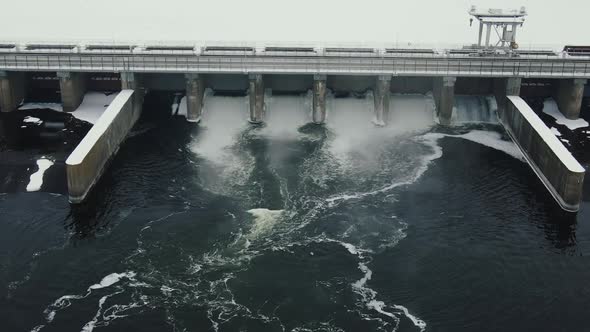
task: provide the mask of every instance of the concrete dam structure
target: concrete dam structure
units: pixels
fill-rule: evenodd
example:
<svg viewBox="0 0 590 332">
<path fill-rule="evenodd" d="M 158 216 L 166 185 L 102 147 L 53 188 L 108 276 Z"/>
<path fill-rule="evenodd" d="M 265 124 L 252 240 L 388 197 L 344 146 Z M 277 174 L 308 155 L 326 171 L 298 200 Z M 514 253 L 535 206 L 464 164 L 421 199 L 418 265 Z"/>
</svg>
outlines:
<svg viewBox="0 0 590 332">
<path fill-rule="evenodd" d="M 67 112 L 76 111 L 92 79 L 108 76 L 122 91 L 68 159 L 67 174 L 70 202 L 82 202 L 117 151 L 120 144 L 140 116 L 144 93 L 149 90 L 185 91 L 188 121 L 198 123 L 202 115 L 206 88 L 223 92 L 240 91 L 249 95 L 249 122 L 255 125 L 262 124 L 267 116 L 265 94 L 275 92 L 297 93 L 311 91 L 311 122 L 320 125 L 330 120 L 326 112 L 326 97 L 328 92 L 374 92 L 374 125 L 388 126 L 390 93 L 432 93 L 440 125 L 450 125 L 455 111 L 455 95 L 493 95 L 496 99 L 500 121 L 559 205 L 566 211 L 578 211 L 585 171 L 560 142 L 547 136 L 548 129 L 519 96 L 522 86 L 532 81 L 548 83 L 552 88 L 544 93 L 555 98 L 565 117 L 575 120 L 579 115 L 590 72 L 590 56 L 546 51 L 523 51 L 491 52 L 484 47 L 445 50 L 353 47 L 282 46 L 158 45 L 99 44 L 29 44 L 0 43 L 0 111 L 14 112 L 25 97 L 32 77 L 41 73 L 53 77 L 58 82 L 63 110 Z"/>
</svg>

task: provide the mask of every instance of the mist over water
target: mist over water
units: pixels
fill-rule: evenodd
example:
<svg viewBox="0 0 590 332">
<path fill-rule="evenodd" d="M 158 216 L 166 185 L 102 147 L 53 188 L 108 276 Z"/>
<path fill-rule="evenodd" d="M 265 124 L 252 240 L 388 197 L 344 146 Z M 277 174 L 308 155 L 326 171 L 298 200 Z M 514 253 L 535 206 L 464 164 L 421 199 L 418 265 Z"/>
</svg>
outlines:
<svg viewBox="0 0 590 332">
<path fill-rule="evenodd" d="M 248 124 L 248 97 L 207 94 L 201 123 L 194 127 L 178 117 L 153 120 L 157 125 L 130 138 L 121 149 L 89 206 L 37 228 L 48 236 L 36 252 L 17 256 L 24 262 L 3 275 L 1 280 L 17 281 L 10 294 L 20 305 L 6 299 L 0 303 L 13 330 L 58 331 L 112 331 L 136 328 L 146 331 L 429 331 L 511 330 L 521 318 L 513 309 L 524 306 L 531 315 L 551 309 L 565 313 L 552 305 L 556 298 L 528 294 L 522 285 L 528 283 L 544 285 L 550 294 L 564 289 L 556 280 L 566 277 L 575 285 L 582 285 L 584 264 L 574 258 L 588 248 L 570 239 L 576 228 L 563 228 L 550 221 L 561 216 L 550 208 L 552 203 L 543 190 L 529 185 L 535 178 L 526 165 L 512 155 L 499 127 L 493 124 L 470 124 L 447 129 L 437 127 L 431 95 L 392 95 L 387 127 L 374 127 L 372 94 L 361 97 L 327 98 L 327 123 L 321 126 L 310 124 L 311 96 L 267 96 L 266 124 L 258 126 Z M 477 114 L 459 111 L 456 121 L 466 123 L 488 118 L 493 108 L 472 99 L 458 100 L 457 108 Z M 0 213 L 16 216 L 29 201 L 17 196 L 0 196 Z M 147 100 L 143 118 L 168 111 L 172 101 L 162 97 Z M 53 197 L 39 202 L 39 213 L 53 209 L 66 199 Z M 63 222 L 73 228 L 64 244 L 55 239 L 63 230 Z M 28 321 L 7 317 L 17 311 L 26 311 L 32 318 Z M 550 326 L 544 318 L 535 316 L 534 327 Z M 589 232 L 580 226 L 578 240 Z M 566 262 L 560 260 L 563 255 L 573 254 Z M 21 227 L 18 221 L 10 221 L 11 227 Z M 575 326 L 576 318 L 564 323 Z M 41 218 L 34 211 L 30 218 Z M 523 264 L 532 258 L 535 264 Z"/>
</svg>

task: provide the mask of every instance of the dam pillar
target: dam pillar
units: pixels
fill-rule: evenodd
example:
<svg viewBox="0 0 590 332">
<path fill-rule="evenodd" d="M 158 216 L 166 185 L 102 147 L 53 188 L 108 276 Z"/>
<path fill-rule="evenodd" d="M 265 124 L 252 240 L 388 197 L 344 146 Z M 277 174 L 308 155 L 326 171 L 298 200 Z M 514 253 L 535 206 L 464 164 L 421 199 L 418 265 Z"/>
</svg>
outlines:
<svg viewBox="0 0 590 332">
<path fill-rule="evenodd" d="M 57 72 L 57 76 L 59 80 L 61 97 L 64 112 L 73 112 L 79 107 L 83 100 L 86 90 L 86 76 L 84 73 L 64 72 Z"/>
<path fill-rule="evenodd" d="M 326 117 L 326 92 L 327 84 L 326 86 L 327 75 L 314 75 L 313 90 L 313 98 L 312 121 L 316 124 L 321 124 L 325 123 Z"/>
<path fill-rule="evenodd" d="M 376 78 L 375 88 L 374 93 L 374 123 L 378 126 L 385 126 L 388 119 L 389 108 L 389 104 L 391 81 L 391 76 L 387 75 L 381 75 Z"/>
<path fill-rule="evenodd" d="M 121 82 L 121 90 L 133 90 L 134 92 L 132 99 L 134 119 L 133 122 L 134 122 L 138 119 L 141 112 L 144 98 L 144 91 L 143 84 L 141 79 L 141 75 L 136 73 L 130 72 L 120 72 Z"/>
<path fill-rule="evenodd" d="M 249 122 L 256 124 L 262 123 L 264 119 L 265 104 L 264 101 L 264 83 L 262 74 L 249 74 L 249 105 L 250 113 Z"/>
<path fill-rule="evenodd" d="M 187 109 L 187 121 L 192 122 L 198 123 L 201 119 L 202 111 L 204 100 L 204 81 L 201 75 L 195 74 L 186 74 L 186 87 Z"/>
<path fill-rule="evenodd" d="M 580 113 L 584 91 L 587 80 L 585 79 L 564 79 L 559 81 L 558 88 L 556 92 L 556 101 L 561 112 L 566 118 L 574 120 L 578 118 Z"/>
<path fill-rule="evenodd" d="M 16 110 L 21 103 L 24 98 L 25 90 L 25 81 L 23 73 L 0 71 L 0 112 L 10 112 Z"/>
<path fill-rule="evenodd" d="M 505 111 L 509 104 L 508 101 L 507 96 L 519 96 L 522 82 L 522 78 L 518 77 L 511 77 L 509 78 L 498 78 L 494 79 L 493 83 L 493 87 L 494 93 L 496 99 L 498 116 L 502 118 Z"/>
<path fill-rule="evenodd" d="M 454 90 L 456 79 L 456 77 L 439 77 L 434 79 L 433 94 L 440 125 L 450 125 L 453 113 L 454 103 Z"/>
</svg>

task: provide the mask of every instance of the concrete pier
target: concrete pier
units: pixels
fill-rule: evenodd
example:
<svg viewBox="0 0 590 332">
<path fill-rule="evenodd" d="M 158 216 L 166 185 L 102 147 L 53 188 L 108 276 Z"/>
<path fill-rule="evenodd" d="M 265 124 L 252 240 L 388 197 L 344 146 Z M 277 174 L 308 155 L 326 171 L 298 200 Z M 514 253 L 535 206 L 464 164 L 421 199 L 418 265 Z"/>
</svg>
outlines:
<svg viewBox="0 0 590 332">
<path fill-rule="evenodd" d="M 453 113 L 454 103 L 454 90 L 456 79 L 456 77 L 441 77 L 439 78 L 434 78 L 433 92 L 433 96 L 435 101 L 439 121 L 441 125 L 450 125 Z"/>
<path fill-rule="evenodd" d="M 25 93 L 25 85 L 24 74 L 15 72 L 0 71 L 0 112 L 10 112 L 16 110 L 23 100 Z"/>
<path fill-rule="evenodd" d="M 260 74 L 249 74 L 249 103 L 250 113 L 249 122 L 256 124 L 262 123 L 264 120 L 265 105 L 264 100 L 264 85 L 263 76 Z"/>
<path fill-rule="evenodd" d="M 326 93 L 327 85 L 326 83 L 327 79 L 327 75 L 314 75 L 313 90 L 313 100 L 312 117 L 312 121 L 316 124 L 321 124 L 325 123 L 326 117 Z"/>
<path fill-rule="evenodd" d="M 86 90 L 86 76 L 84 73 L 70 72 L 57 72 L 57 77 L 59 78 L 61 98 L 64 112 L 73 112 L 79 107 L 83 100 Z"/>
<path fill-rule="evenodd" d="M 505 117 L 504 113 L 509 102 L 506 96 L 519 96 L 520 94 L 522 83 L 522 78 L 516 77 L 511 78 L 498 78 L 494 79 L 493 84 L 493 88 L 498 108 L 498 115 L 500 119 Z"/>
<path fill-rule="evenodd" d="M 121 90 L 132 90 L 136 93 L 133 94 L 133 103 L 134 113 L 137 117 L 133 122 L 134 124 L 141 113 L 142 109 L 145 92 L 143 82 L 143 78 L 141 74 L 130 72 L 120 72 L 121 82 Z"/>
<path fill-rule="evenodd" d="M 185 74 L 186 82 L 186 89 L 187 111 L 187 121 L 197 123 L 201 120 L 202 110 L 204 102 L 204 82 L 203 77 L 197 74 Z"/>
<path fill-rule="evenodd" d="M 376 78 L 374 93 L 374 118 L 373 122 L 378 126 L 385 126 L 387 122 L 388 118 L 389 110 L 389 104 L 391 81 L 391 76 L 387 75 L 383 75 Z"/>
<path fill-rule="evenodd" d="M 581 201 L 585 170 L 528 105 L 520 96 L 508 96 L 505 109 L 501 114 L 500 120 L 510 137 L 516 144 L 533 170 L 562 209 L 572 212 L 577 212 Z"/>
<path fill-rule="evenodd" d="M 577 119 L 580 113 L 584 91 L 587 80 L 585 79 L 565 79 L 559 81 L 555 97 L 560 110 L 565 117 L 569 119 Z"/>
</svg>

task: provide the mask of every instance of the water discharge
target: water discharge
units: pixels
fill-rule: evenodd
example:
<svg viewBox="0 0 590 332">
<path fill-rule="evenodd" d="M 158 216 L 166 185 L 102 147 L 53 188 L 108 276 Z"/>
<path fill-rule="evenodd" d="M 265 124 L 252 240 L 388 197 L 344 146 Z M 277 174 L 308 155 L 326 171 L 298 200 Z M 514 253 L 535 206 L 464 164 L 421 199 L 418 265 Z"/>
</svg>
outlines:
<svg viewBox="0 0 590 332">
<path fill-rule="evenodd" d="M 123 261 L 127 272 L 109 274 L 80 294 L 60 297 L 46 309 L 46 323 L 35 327 L 37 331 L 52 323 L 57 314 L 77 302 L 95 300 L 96 313 L 83 327 L 84 332 L 106 326 L 121 318 L 163 308 L 167 323 L 177 330 L 193 330 L 186 313 L 209 322 L 211 330 L 220 331 L 240 329 L 278 331 L 341 331 L 351 324 L 365 331 L 395 331 L 404 324 L 419 332 L 426 330 L 428 321 L 406 304 L 400 303 L 375 287 L 372 265 L 376 256 L 398 245 L 406 236 L 408 221 L 398 214 L 396 207 L 398 189 L 414 183 L 425 173 L 431 162 L 443 155 L 438 140 L 447 134 L 429 133 L 436 124 L 432 97 L 420 95 L 392 95 L 387 127 L 378 128 L 373 125 L 373 102 L 371 93 L 359 98 L 328 98 L 328 123 L 323 126 L 309 125 L 310 95 L 292 96 L 273 96 L 267 99 L 267 124 L 260 127 L 247 124 L 248 106 L 246 97 L 217 96 L 209 94 L 206 98 L 202 121 L 188 145 L 194 176 L 185 178 L 185 186 L 194 185 L 202 189 L 200 196 L 220 197 L 226 204 L 217 214 L 188 217 L 198 198 L 188 198 L 181 209 L 148 221 L 140 230 L 135 250 Z M 457 121 L 491 121 L 491 107 L 468 98 L 459 100 L 458 109 L 480 107 L 482 116 Z M 196 225 L 210 220 L 216 225 L 204 233 L 195 230 Z M 459 136 L 477 141 L 474 137 L 485 137 L 488 141 L 500 138 L 475 133 Z M 292 277 L 289 286 L 298 291 L 284 295 L 286 277 Z M 320 312 L 305 311 L 310 302 L 325 309 Z M 164 241 L 166 234 L 177 234 L 174 241 Z M 321 260 L 327 253 L 333 254 L 333 259 Z"/>
</svg>

